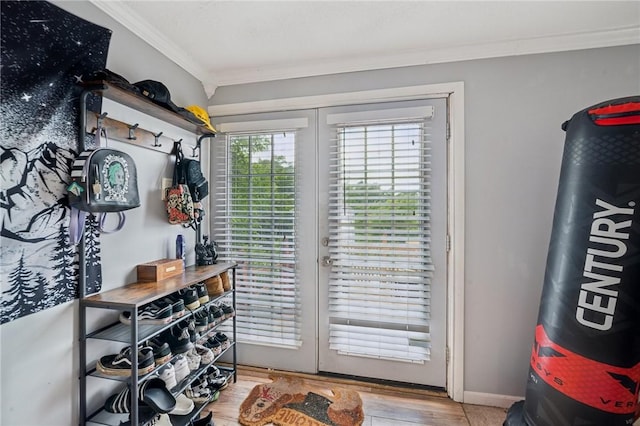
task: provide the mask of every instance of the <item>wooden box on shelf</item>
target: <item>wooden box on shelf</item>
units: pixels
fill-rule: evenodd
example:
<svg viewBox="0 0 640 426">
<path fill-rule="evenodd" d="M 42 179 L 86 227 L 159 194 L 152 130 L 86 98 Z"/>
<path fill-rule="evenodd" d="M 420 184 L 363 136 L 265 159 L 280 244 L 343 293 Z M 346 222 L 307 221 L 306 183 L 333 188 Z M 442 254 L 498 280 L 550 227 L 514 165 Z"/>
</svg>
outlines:
<svg viewBox="0 0 640 426">
<path fill-rule="evenodd" d="M 137 280 L 140 282 L 154 282 L 163 280 L 183 273 L 184 270 L 183 259 L 161 259 L 158 260 L 137 265 Z"/>
</svg>

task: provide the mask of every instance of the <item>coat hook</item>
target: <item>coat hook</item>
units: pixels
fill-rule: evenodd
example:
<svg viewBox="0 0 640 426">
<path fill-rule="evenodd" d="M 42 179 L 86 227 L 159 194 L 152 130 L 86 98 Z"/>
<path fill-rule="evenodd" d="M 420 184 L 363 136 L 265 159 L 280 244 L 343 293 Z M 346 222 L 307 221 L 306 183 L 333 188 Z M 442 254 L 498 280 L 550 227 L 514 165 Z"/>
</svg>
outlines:
<svg viewBox="0 0 640 426">
<path fill-rule="evenodd" d="M 109 113 L 105 112 L 97 116 L 97 128 L 102 128 L 104 119 L 108 114 Z"/>
<path fill-rule="evenodd" d="M 129 127 L 129 134 L 128 139 L 131 140 L 136 140 L 137 138 L 134 133 L 135 129 L 137 128 L 139 124 L 137 123 L 131 126 L 127 126 Z"/>
<path fill-rule="evenodd" d="M 192 150 L 192 157 L 197 158 L 198 158 L 199 155 L 197 151 L 198 151 L 198 147 L 196 146 L 192 147 L 190 147 Z"/>
<path fill-rule="evenodd" d="M 154 135 L 155 140 L 154 144 L 151 146 L 156 147 L 161 147 L 162 145 L 163 144 L 159 144 L 158 141 L 160 137 L 163 133 L 164 132 L 161 132 L 157 134 L 152 133 L 153 137 Z"/>
</svg>

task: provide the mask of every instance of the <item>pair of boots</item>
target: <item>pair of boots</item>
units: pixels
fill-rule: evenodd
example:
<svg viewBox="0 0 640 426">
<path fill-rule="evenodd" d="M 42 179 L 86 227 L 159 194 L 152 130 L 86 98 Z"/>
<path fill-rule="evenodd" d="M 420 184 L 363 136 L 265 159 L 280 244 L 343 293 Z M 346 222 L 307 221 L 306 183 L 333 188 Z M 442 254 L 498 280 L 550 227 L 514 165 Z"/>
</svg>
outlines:
<svg viewBox="0 0 640 426">
<path fill-rule="evenodd" d="M 231 289 L 231 285 L 229 275 L 227 271 L 220 273 L 220 275 L 212 277 L 206 280 L 205 281 L 209 295 L 215 297 L 221 295 L 226 291 L 228 291 Z"/>
</svg>

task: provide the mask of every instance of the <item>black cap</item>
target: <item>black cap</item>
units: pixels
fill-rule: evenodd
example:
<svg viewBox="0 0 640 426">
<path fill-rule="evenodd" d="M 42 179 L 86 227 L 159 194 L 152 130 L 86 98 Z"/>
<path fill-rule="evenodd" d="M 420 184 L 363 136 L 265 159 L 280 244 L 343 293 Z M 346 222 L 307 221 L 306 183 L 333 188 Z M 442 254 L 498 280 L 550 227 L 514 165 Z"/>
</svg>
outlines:
<svg viewBox="0 0 640 426">
<path fill-rule="evenodd" d="M 151 80 L 139 81 L 133 84 L 140 89 L 140 93 L 155 103 L 173 111 L 178 113 L 179 109 L 171 100 L 170 93 L 167 87 L 162 82 Z"/>
</svg>

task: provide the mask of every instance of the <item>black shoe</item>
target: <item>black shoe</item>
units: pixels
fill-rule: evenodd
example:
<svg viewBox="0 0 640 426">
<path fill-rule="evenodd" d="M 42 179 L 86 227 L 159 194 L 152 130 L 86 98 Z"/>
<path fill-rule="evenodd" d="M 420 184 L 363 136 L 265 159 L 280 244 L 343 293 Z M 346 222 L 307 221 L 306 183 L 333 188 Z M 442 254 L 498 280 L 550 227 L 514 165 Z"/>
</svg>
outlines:
<svg viewBox="0 0 640 426">
<path fill-rule="evenodd" d="M 201 334 L 197 331 L 196 326 L 196 320 L 193 318 L 189 318 L 182 321 L 176 325 L 177 328 L 184 329 L 188 332 L 190 339 L 191 343 L 195 344 L 201 337 Z"/>
<path fill-rule="evenodd" d="M 161 365 L 169 361 L 173 357 L 169 344 L 157 337 L 146 342 L 148 347 L 152 348 L 153 352 L 154 358 L 156 365 Z"/>
<path fill-rule="evenodd" d="M 215 340 L 219 341 L 221 345 L 222 351 L 227 350 L 230 346 L 230 342 L 228 338 L 224 333 L 218 332 L 215 336 Z"/>
<path fill-rule="evenodd" d="M 100 358 L 97 363 L 96 368 L 99 373 L 110 376 L 118 376 L 125 377 L 131 375 L 131 369 L 132 365 L 131 360 L 131 347 L 126 347 L 119 354 L 107 355 Z M 152 349 L 148 347 L 144 347 L 138 350 L 138 375 L 142 375 L 150 373 L 155 368 L 155 364 Z"/>
<path fill-rule="evenodd" d="M 170 348 L 172 353 L 176 355 L 185 353 L 194 348 L 189 334 L 188 329 L 183 329 L 179 327 L 175 326 L 163 333 L 162 337 L 168 344 Z"/>
<path fill-rule="evenodd" d="M 179 319 L 180 317 L 184 316 L 186 312 L 185 309 L 184 300 L 176 295 L 171 295 L 162 300 L 166 303 L 172 304 L 172 310 L 173 314 L 172 316 L 173 320 Z"/>
<path fill-rule="evenodd" d="M 143 307 L 138 310 L 137 318 L 138 324 L 151 324 L 158 325 L 167 324 L 171 322 L 173 318 L 172 315 L 173 314 L 172 305 L 161 301 L 158 303 L 153 303 Z M 127 311 L 120 314 L 120 320 L 123 324 L 130 325 L 131 321 L 131 313 Z"/>
<path fill-rule="evenodd" d="M 194 310 L 200 307 L 200 302 L 196 290 L 189 288 L 178 290 L 177 294 L 184 302 L 184 304 L 187 309 Z"/>
<path fill-rule="evenodd" d="M 222 348 L 221 344 L 217 339 L 216 341 L 215 336 L 213 336 L 208 339 L 203 345 L 208 348 L 212 350 L 212 351 L 216 357 L 222 353 Z"/>
<path fill-rule="evenodd" d="M 223 310 L 219 307 L 215 305 L 211 305 L 209 309 L 214 318 L 214 324 L 217 325 L 223 322 L 225 318 L 225 316 Z"/>
<path fill-rule="evenodd" d="M 206 285 L 203 283 L 198 283 L 193 286 L 193 287 L 196 291 L 200 304 L 203 305 L 208 302 L 210 301 Z"/>
<path fill-rule="evenodd" d="M 208 383 L 208 386 L 213 393 L 217 390 L 222 390 L 226 388 L 228 384 L 228 376 L 224 374 L 216 367 L 212 365 L 213 366 L 208 367 L 204 375 L 207 379 Z"/>
<path fill-rule="evenodd" d="M 202 333 L 206 332 L 209 328 L 209 313 L 207 309 L 196 312 L 194 316 L 195 320 L 195 331 Z"/>
<path fill-rule="evenodd" d="M 234 315 L 235 317 L 235 312 L 234 308 L 230 305 L 226 304 L 222 303 L 224 304 L 221 304 L 221 308 L 224 314 L 225 319 L 228 319 L 233 317 Z"/>
</svg>

